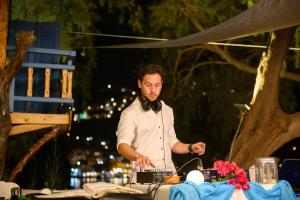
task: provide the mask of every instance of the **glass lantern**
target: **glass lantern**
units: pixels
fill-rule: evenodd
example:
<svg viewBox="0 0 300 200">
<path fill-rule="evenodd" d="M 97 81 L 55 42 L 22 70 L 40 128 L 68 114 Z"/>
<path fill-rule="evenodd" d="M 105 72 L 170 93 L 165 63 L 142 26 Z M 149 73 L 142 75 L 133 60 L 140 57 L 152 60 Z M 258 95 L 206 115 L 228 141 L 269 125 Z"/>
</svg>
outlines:
<svg viewBox="0 0 300 200">
<path fill-rule="evenodd" d="M 262 157 L 255 160 L 255 176 L 256 182 L 263 184 L 276 184 L 278 181 L 278 163 L 277 161 L 278 159 L 274 157 Z"/>
</svg>

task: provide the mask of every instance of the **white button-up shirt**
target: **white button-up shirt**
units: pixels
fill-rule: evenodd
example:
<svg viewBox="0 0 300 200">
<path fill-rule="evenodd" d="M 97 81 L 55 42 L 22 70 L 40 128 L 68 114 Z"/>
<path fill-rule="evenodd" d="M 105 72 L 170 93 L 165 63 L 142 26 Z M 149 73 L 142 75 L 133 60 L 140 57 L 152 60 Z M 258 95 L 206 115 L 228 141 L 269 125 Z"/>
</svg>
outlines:
<svg viewBox="0 0 300 200">
<path fill-rule="evenodd" d="M 172 155 L 171 150 L 173 146 L 178 140 L 175 133 L 174 126 L 174 119 L 173 112 L 172 108 L 168 106 L 161 100 L 162 106 L 162 110 L 156 113 L 153 110 L 145 111 L 142 109 L 140 101 L 136 98 L 122 113 L 119 121 L 118 128 L 116 133 L 117 137 L 117 148 L 120 144 L 125 143 L 132 147 L 136 151 L 148 157 L 154 164 L 156 169 L 161 169 L 176 172 L 172 159 Z M 135 168 L 135 161 L 132 162 L 132 167 Z"/>
</svg>

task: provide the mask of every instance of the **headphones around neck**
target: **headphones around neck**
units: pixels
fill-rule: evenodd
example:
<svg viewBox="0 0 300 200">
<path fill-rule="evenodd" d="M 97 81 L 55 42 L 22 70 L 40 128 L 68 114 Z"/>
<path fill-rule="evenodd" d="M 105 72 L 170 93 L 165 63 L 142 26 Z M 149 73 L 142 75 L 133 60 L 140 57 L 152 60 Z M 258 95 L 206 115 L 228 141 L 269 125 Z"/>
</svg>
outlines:
<svg viewBox="0 0 300 200">
<path fill-rule="evenodd" d="M 162 108 L 162 104 L 160 100 L 151 101 L 144 97 L 140 96 L 138 96 L 138 98 L 144 111 L 149 111 L 151 109 L 156 113 L 160 111 Z"/>
</svg>

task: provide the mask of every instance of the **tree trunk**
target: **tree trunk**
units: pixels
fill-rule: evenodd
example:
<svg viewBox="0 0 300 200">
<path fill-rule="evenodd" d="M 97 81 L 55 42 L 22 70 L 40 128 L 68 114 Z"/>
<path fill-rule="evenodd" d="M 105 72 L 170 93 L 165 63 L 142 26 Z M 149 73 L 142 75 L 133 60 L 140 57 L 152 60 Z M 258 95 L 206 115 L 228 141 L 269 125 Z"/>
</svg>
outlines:
<svg viewBox="0 0 300 200">
<path fill-rule="evenodd" d="M 5 160 L 6 146 L 8 135 L 11 128 L 11 120 L 9 110 L 9 91 L 11 82 L 16 75 L 19 71 L 23 62 L 24 56 L 25 58 L 27 48 L 32 45 L 36 38 L 32 32 L 28 32 L 22 31 L 16 33 L 16 50 L 15 55 L 11 61 L 2 69 L 0 69 L 0 107 L 1 111 L 0 116 L 0 180 L 2 180 L 4 171 L 5 164 Z"/>
<path fill-rule="evenodd" d="M 279 82 L 282 65 L 287 53 L 290 43 L 293 38 L 295 28 L 288 28 L 276 31 L 272 35 L 270 44 L 267 53 L 263 53 L 257 72 L 255 87 L 253 96 L 250 105 L 251 109 L 246 113 L 240 133 L 233 147 L 232 156 L 232 160 L 242 167 L 248 167 L 254 164 L 255 159 L 259 157 L 269 156 L 285 143 L 295 138 L 300 136 L 300 127 L 299 123 L 300 117 L 300 113 L 289 115 L 282 111 L 279 105 Z"/>
<path fill-rule="evenodd" d="M 9 85 L 5 85 L 5 79 L 3 71 L 5 67 L 6 63 L 6 52 L 7 46 L 8 24 L 8 19 L 9 1 L 7 0 L 2 0 L 0 4 L 0 180 L 2 180 L 4 169 L 5 161 L 6 143 L 8 135 L 11 125 L 10 121 L 10 116 L 8 110 L 8 103 Z"/>
<path fill-rule="evenodd" d="M 6 143 L 11 126 L 11 121 L 9 111 L 9 90 L 12 79 L 14 78 L 19 71 L 28 47 L 32 45 L 35 40 L 35 37 L 32 32 L 22 32 L 16 33 L 16 53 L 14 57 L 8 65 L 6 62 L 7 36 L 8 34 L 8 20 L 9 0 L 1 0 L 0 7 L 0 179 L 1 181 L 3 176 L 5 164 Z"/>
<path fill-rule="evenodd" d="M 8 26 L 9 0 L 1 0 L 0 7 L 0 70 L 5 68 L 6 58 L 7 37 L 8 35 Z"/>
</svg>

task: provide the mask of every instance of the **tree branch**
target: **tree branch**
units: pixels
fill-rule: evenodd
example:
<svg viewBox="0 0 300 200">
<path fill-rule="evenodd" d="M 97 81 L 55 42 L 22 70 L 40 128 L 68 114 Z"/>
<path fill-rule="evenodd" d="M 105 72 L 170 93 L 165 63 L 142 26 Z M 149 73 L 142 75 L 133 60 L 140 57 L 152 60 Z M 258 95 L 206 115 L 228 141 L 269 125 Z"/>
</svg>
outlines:
<svg viewBox="0 0 300 200">
<path fill-rule="evenodd" d="M 27 49 L 33 44 L 36 39 L 35 35 L 34 37 L 34 32 L 18 31 L 20 32 L 16 32 L 15 38 L 16 36 L 16 48 L 15 55 L 7 67 L 6 65 L 5 72 L 7 77 L 6 79 L 8 83 L 6 84 L 9 84 L 19 71 L 23 62 L 24 58 L 26 54 Z"/>
<path fill-rule="evenodd" d="M 189 18 L 191 22 L 194 26 L 195 28 L 201 32 L 205 29 L 203 27 L 194 16 L 194 14 L 193 14 L 191 5 L 186 2 L 188 1 L 180 0 L 179 3 L 179 8 L 183 14 Z"/>
<path fill-rule="evenodd" d="M 204 46 L 202 45 L 200 46 L 195 46 L 192 48 L 187 48 L 186 52 L 187 51 L 203 48 L 211 51 L 212 52 L 217 54 L 225 60 L 234 67 L 244 72 L 252 74 L 256 74 L 257 73 L 257 69 L 237 60 L 237 59 L 232 56 L 231 55 L 229 52 L 223 50 L 219 47 L 215 45 Z M 298 74 L 282 70 L 280 77 L 283 78 L 294 81 L 300 82 L 300 74 Z"/>
<path fill-rule="evenodd" d="M 226 47 L 223 51 L 219 46 L 213 45 L 202 45 L 200 46 L 195 46 L 187 49 L 186 51 L 194 50 L 195 49 L 204 48 L 211 51 L 212 52 L 217 54 L 220 56 L 229 63 L 236 68 L 240 70 L 251 74 L 257 74 L 256 67 L 252 67 L 244 63 L 239 61 L 233 57 L 231 55 L 227 50 Z M 181 0 L 180 2 L 179 0 L 180 6 L 180 11 L 186 16 L 187 16 L 196 29 L 200 32 L 204 31 L 204 27 L 198 22 L 197 18 L 195 18 L 190 4 L 189 4 L 185 1 Z M 300 82 L 300 74 L 298 74 L 290 72 L 283 70 L 280 76 L 280 77 L 295 81 Z"/>
<path fill-rule="evenodd" d="M 181 70 L 180 75 L 181 77 L 181 73 L 182 75 L 184 71 L 186 71 L 188 72 L 185 76 L 180 78 L 179 85 L 181 86 L 179 92 L 175 95 L 175 99 L 183 93 L 188 86 L 191 77 L 195 69 L 196 69 L 205 65 L 214 64 L 228 64 L 228 63 L 220 61 L 207 61 L 205 62 L 199 63 L 194 65 L 189 68 L 184 68 L 186 69 Z"/>
<path fill-rule="evenodd" d="M 27 163 L 39 150 L 43 145 L 59 134 L 59 132 L 67 129 L 66 126 L 62 125 L 59 125 L 55 127 L 48 133 L 47 133 L 34 144 L 28 151 L 24 156 L 18 163 L 14 168 L 10 174 L 8 180 L 9 182 L 13 182 L 15 179 L 18 173 L 22 171 L 23 168 Z"/>
</svg>

